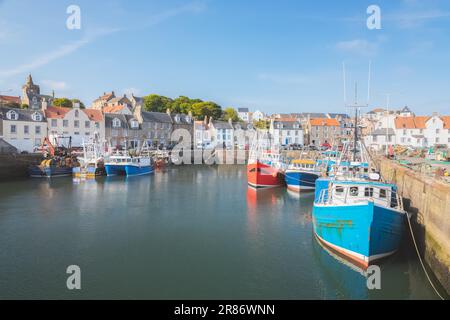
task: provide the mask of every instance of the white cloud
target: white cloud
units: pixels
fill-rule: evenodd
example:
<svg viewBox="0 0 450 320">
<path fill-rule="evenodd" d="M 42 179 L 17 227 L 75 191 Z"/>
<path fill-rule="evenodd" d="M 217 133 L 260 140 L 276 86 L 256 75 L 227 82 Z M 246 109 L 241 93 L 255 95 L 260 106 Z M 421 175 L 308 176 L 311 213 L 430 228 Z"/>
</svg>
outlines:
<svg viewBox="0 0 450 320">
<path fill-rule="evenodd" d="M 56 60 L 71 54 L 83 47 L 93 42 L 98 38 L 114 33 L 125 30 L 122 28 L 114 28 L 108 29 L 98 30 L 94 32 L 88 33 L 82 38 L 80 40 L 63 45 L 53 51 L 47 52 L 31 61 L 31 62 L 16 66 L 8 70 L 0 71 L 0 77 L 8 77 L 30 72 L 33 70 L 46 65 Z M 145 25 L 141 25 L 140 28 L 155 25 L 167 19 L 186 12 L 200 12 L 204 10 L 205 6 L 203 2 L 196 1 L 161 13 L 148 18 L 145 23 Z M 1 39 L 1 32 L 0 34 L 0 41 Z"/>
<path fill-rule="evenodd" d="M 338 42 L 335 46 L 337 50 L 347 53 L 349 53 L 367 56 L 372 56 L 376 54 L 378 50 L 378 42 L 370 42 L 366 40 L 362 39 L 353 39 L 355 40 L 342 41 Z"/>
</svg>

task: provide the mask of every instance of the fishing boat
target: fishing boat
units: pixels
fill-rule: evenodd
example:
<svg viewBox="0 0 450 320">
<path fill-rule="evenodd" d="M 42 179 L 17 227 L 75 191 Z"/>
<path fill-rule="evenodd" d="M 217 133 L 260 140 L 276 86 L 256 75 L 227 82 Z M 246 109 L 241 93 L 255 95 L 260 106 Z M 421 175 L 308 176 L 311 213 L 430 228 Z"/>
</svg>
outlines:
<svg viewBox="0 0 450 320">
<path fill-rule="evenodd" d="M 55 158 L 43 160 L 39 165 L 33 165 L 28 168 L 28 173 L 30 177 L 35 178 L 54 178 L 58 177 L 71 176 L 72 172 L 73 166 L 71 165 L 72 161 L 69 157 L 60 159 L 56 157 Z"/>
<path fill-rule="evenodd" d="M 254 158 L 249 158 L 247 166 L 247 175 L 248 185 L 254 188 L 270 188 L 282 186 L 284 184 L 282 167 L 281 165 L 280 154 L 277 152 L 273 152 L 270 150 L 265 150 L 258 156 Z"/>
<path fill-rule="evenodd" d="M 99 137 L 95 137 L 94 139 L 88 142 L 83 141 L 82 145 L 83 147 L 83 156 L 78 158 L 80 165 L 73 168 L 72 173 L 75 178 L 93 178 L 106 175 L 105 163 L 106 149 L 106 143 L 100 143 Z"/>
<path fill-rule="evenodd" d="M 77 166 L 77 162 L 76 157 L 72 156 L 71 151 L 72 151 L 71 144 L 71 139 L 69 136 L 69 141 L 68 148 L 62 147 L 56 147 L 51 143 L 49 138 L 47 136 L 43 141 L 43 142 L 39 149 L 44 155 L 45 159 L 38 165 L 33 165 L 28 167 L 28 175 L 33 178 L 52 178 L 68 176 L 72 175 L 73 166 Z"/>
<path fill-rule="evenodd" d="M 292 161 L 288 168 L 285 172 L 285 181 L 289 190 L 297 192 L 304 191 L 311 191 L 315 189 L 315 181 L 322 175 L 320 167 L 317 164 L 315 160 L 311 159 L 297 159 Z"/>
<path fill-rule="evenodd" d="M 398 250 L 402 237 L 405 214 L 401 198 L 398 194 L 396 186 L 382 181 L 381 177 L 372 166 L 369 153 L 364 144 L 358 137 L 358 110 L 359 106 L 355 103 L 355 112 L 354 141 L 346 143 L 344 150 L 334 168 L 333 174 L 329 177 L 316 180 L 316 192 L 313 207 L 313 226 L 315 235 L 319 241 L 340 256 L 365 269 L 373 262 L 391 255 Z"/>
<path fill-rule="evenodd" d="M 132 155 L 128 152 L 118 152 L 110 156 L 108 162 L 105 163 L 105 169 L 108 176 L 122 175 L 129 176 L 137 176 L 150 174 L 154 172 L 154 168 L 152 159 L 149 154 L 148 147 L 144 146 L 143 147 L 138 155 Z"/>
</svg>

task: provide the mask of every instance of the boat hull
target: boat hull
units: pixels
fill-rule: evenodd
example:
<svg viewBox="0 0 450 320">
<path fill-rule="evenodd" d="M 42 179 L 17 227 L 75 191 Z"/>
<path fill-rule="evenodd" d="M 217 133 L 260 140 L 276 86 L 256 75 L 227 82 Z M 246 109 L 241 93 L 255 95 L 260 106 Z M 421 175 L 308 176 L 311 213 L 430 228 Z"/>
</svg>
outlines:
<svg viewBox="0 0 450 320">
<path fill-rule="evenodd" d="M 336 206 L 314 204 L 313 213 L 313 217 L 314 233 L 320 242 L 339 255 L 349 260 L 353 263 L 363 268 L 367 268 L 372 262 L 388 256 L 394 253 L 399 247 L 403 232 L 404 216 L 403 212 L 393 209 L 379 206 L 370 201 L 365 204 Z"/>
<path fill-rule="evenodd" d="M 72 168 L 70 167 L 62 167 L 52 166 L 46 167 L 36 166 L 33 166 L 29 167 L 28 172 L 29 176 L 33 178 L 54 178 L 58 177 L 71 176 L 72 174 Z"/>
<path fill-rule="evenodd" d="M 92 167 L 83 168 L 81 167 L 75 167 L 72 172 L 74 177 L 79 178 L 94 178 L 99 176 L 103 176 L 107 174 L 105 168 L 103 167 L 96 167 L 98 168 Z"/>
<path fill-rule="evenodd" d="M 296 170 L 287 170 L 285 173 L 285 181 L 288 189 L 292 191 L 298 192 L 303 191 L 313 191 L 315 188 L 315 181 L 319 178 L 319 174 L 311 172 L 304 172 Z"/>
<path fill-rule="evenodd" d="M 129 165 L 125 165 L 125 172 L 127 176 L 133 176 L 144 175 L 153 173 L 153 167 L 151 166 L 139 166 Z"/>
<path fill-rule="evenodd" d="M 271 188 L 278 187 L 283 185 L 283 181 L 279 170 L 270 166 L 257 161 L 258 162 L 252 163 L 247 165 L 247 175 L 248 185 L 254 188 Z"/>
</svg>

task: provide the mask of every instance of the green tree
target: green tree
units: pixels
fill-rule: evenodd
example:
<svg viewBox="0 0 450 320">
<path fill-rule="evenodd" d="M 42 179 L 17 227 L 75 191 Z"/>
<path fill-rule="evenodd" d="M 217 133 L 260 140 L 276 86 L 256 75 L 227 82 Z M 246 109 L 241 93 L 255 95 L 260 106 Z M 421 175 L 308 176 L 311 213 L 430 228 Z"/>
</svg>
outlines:
<svg viewBox="0 0 450 320">
<path fill-rule="evenodd" d="M 221 107 L 217 104 L 213 102 L 197 102 L 199 103 L 194 103 L 192 106 L 192 115 L 198 119 L 203 120 L 207 115 L 209 119 L 211 117 L 214 119 L 218 119 L 222 116 L 222 111 Z"/>
<path fill-rule="evenodd" d="M 172 113 L 181 113 L 188 114 L 190 110 L 191 112 L 192 110 L 192 106 L 193 104 L 203 102 L 202 100 L 198 99 L 191 99 L 185 96 L 180 96 L 172 101 L 170 108 Z"/>
<path fill-rule="evenodd" d="M 260 121 L 255 121 L 253 122 L 253 126 L 258 129 L 269 129 L 269 122 L 264 120 L 258 120 Z"/>
<path fill-rule="evenodd" d="M 223 112 L 223 118 L 226 122 L 227 121 L 230 119 L 234 122 L 238 122 L 239 121 L 239 117 L 237 112 L 234 108 L 230 107 L 226 108 L 225 108 Z"/>
<path fill-rule="evenodd" d="M 29 105 L 27 104 L 21 104 L 20 107 L 22 109 L 28 109 L 29 107 Z"/>
<path fill-rule="evenodd" d="M 154 94 L 150 94 L 150 95 L 144 97 L 144 110 L 148 111 L 157 112 L 165 112 L 168 108 L 170 109 L 172 103 L 172 99 L 162 96 Z"/>
<path fill-rule="evenodd" d="M 55 98 L 53 101 L 53 105 L 59 107 L 72 108 L 73 106 L 73 104 L 71 100 L 67 98 Z"/>
</svg>

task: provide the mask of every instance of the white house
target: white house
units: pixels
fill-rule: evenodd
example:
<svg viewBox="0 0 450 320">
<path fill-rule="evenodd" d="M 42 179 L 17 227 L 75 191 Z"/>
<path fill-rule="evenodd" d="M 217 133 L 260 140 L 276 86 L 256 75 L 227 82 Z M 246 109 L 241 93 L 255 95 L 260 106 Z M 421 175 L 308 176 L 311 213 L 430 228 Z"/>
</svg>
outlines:
<svg viewBox="0 0 450 320">
<path fill-rule="evenodd" d="M 238 115 L 241 120 L 246 122 L 250 122 L 251 120 L 249 110 L 248 108 L 238 108 Z"/>
<path fill-rule="evenodd" d="M 304 132 L 301 124 L 300 119 L 292 118 L 281 118 L 279 119 L 272 119 L 270 125 L 269 131 L 273 138 L 274 142 L 283 146 L 294 144 L 304 145 Z"/>
<path fill-rule="evenodd" d="M 195 121 L 194 124 L 194 130 L 193 135 L 194 143 L 194 147 L 198 149 L 202 149 L 210 145 L 211 143 L 211 136 L 207 120 L 207 116 L 204 121 Z"/>
<path fill-rule="evenodd" d="M 211 117 L 209 123 L 209 127 L 212 143 L 213 145 L 220 148 L 225 147 L 228 149 L 234 147 L 234 129 L 231 120 L 227 121 L 213 121 Z"/>
<path fill-rule="evenodd" d="M 35 147 L 39 146 L 42 143 L 43 139 L 47 134 L 47 123 L 43 112 L 39 110 L 27 110 L 4 107 L 0 108 L 0 138 L 2 138 L 8 143 L 12 145 L 20 151 L 33 152 Z"/>
<path fill-rule="evenodd" d="M 48 135 L 52 143 L 67 145 L 70 137 L 71 139 L 72 146 L 77 147 L 81 146 L 82 142 L 94 137 L 95 134 L 98 134 L 101 140 L 105 139 L 105 123 L 102 112 L 100 110 L 88 109 L 81 109 L 78 104 L 74 104 L 73 108 L 56 107 L 52 106 L 45 108 L 45 114 L 47 119 Z"/>
</svg>

